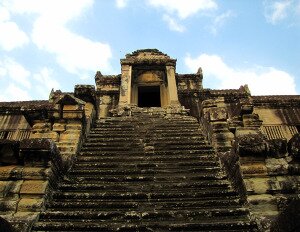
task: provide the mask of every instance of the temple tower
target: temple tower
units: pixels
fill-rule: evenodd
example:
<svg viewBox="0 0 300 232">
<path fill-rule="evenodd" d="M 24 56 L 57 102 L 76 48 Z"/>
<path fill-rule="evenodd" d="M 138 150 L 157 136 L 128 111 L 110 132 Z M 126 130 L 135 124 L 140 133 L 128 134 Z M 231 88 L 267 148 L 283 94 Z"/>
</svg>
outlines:
<svg viewBox="0 0 300 232">
<path fill-rule="evenodd" d="M 143 50 L 137 50 L 131 54 L 127 54 L 125 59 L 121 59 L 121 80 L 119 100 L 119 107 L 134 105 L 140 107 L 165 107 L 173 105 L 179 105 L 177 87 L 175 77 L 176 59 L 172 59 L 168 55 L 164 54 L 156 49 L 145 49 Z"/>
</svg>

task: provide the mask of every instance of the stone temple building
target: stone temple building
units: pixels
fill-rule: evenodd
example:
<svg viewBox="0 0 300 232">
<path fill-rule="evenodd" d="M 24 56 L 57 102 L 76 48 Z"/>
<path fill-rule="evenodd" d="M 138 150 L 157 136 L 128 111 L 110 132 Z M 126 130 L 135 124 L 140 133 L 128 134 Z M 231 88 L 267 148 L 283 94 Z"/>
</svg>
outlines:
<svg viewBox="0 0 300 232">
<path fill-rule="evenodd" d="M 0 231 L 7 231 L 286 231 L 300 231 L 300 204 L 298 199 L 300 191 L 300 96 L 252 96 L 247 86 L 242 86 L 238 89 L 215 90 L 202 87 L 203 74 L 201 68 L 194 74 L 176 74 L 176 60 L 155 49 L 144 49 L 128 54 L 121 61 L 121 75 L 102 75 L 100 71 L 96 72 L 94 85 L 76 85 L 73 92 L 52 91 L 48 101 L 0 102 Z"/>
</svg>

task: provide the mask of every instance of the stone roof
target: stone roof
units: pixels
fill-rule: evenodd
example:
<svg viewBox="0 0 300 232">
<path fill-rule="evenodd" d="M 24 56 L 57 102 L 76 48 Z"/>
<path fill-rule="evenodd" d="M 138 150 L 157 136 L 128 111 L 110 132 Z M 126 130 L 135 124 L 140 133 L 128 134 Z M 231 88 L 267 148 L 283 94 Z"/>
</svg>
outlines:
<svg viewBox="0 0 300 232">
<path fill-rule="evenodd" d="M 142 50 L 137 50 L 131 53 L 126 55 L 125 59 L 121 59 L 121 64 L 127 64 L 131 65 L 136 64 L 146 64 L 167 65 L 171 65 L 175 66 L 176 64 L 176 59 L 171 59 L 168 55 L 163 53 L 157 49 L 140 49 Z"/>
<path fill-rule="evenodd" d="M 45 109 L 49 110 L 54 108 L 54 105 L 47 100 L 37 100 L 35 101 L 25 101 L 7 102 L 0 102 L 0 112 L 7 111 L 14 111 L 12 112 L 19 111 L 43 110 Z"/>
</svg>

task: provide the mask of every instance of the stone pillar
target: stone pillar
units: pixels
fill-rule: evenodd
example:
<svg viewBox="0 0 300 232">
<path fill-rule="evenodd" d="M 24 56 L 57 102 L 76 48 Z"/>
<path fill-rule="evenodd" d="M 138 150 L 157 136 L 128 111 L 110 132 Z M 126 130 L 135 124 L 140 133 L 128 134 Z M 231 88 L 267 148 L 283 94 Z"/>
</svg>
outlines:
<svg viewBox="0 0 300 232">
<path fill-rule="evenodd" d="M 170 105 L 179 105 L 178 94 L 176 82 L 175 77 L 175 68 L 176 67 L 167 65 L 166 67 L 167 75 L 168 86 L 169 102 Z"/>
<path fill-rule="evenodd" d="M 120 95 L 119 102 L 119 106 L 123 106 L 127 105 L 131 103 L 131 84 L 132 66 L 130 65 L 122 65 L 121 70 L 122 74 L 121 78 Z"/>
</svg>

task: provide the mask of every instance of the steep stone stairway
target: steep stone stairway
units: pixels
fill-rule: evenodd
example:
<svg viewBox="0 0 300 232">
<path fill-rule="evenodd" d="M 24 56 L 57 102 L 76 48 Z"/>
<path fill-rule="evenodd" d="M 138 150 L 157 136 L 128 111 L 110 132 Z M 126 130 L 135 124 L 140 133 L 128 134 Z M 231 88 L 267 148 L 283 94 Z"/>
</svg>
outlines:
<svg viewBox="0 0 300 232">
<path fill-rule="evenodd" d="M 250 222 L 248 210 L 242 205 L 237 194 L 232 188 L 221 168 L 219 161 L 213 149 L 205 140 L 195 119 L 188 116 L 173 116 L 168 118 L 145 114 L 138 117 L 114 117 L 98 121 L 85 142 L 74 166 L 59 186 L 45 212 L 41 214 L 39 221 L 33 226 L 33 231 L 253 231 L 253 226 Z"/>
</svg>

